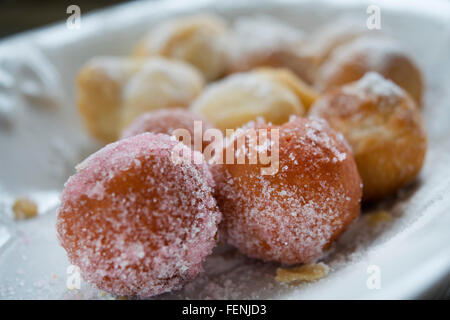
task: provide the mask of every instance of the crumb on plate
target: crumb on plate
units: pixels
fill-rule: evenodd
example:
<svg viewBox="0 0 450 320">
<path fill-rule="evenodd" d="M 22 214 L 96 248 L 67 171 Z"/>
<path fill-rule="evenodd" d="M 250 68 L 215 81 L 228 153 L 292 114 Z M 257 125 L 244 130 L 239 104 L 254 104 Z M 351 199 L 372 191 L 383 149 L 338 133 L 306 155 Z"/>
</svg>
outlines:
<svg viewBox="0 0 450 320">
<path fill-rule="evenodd" d="M 32 200 L 28 198 L 24 197 L 20 198 L 17 198 L 14 203 L 12 209 L 14 213 L 14 219 L 17 220 L 23 220 L 32 218 L 37 216 L 38 212 L 38 207 L 36 203 Z"/>
<path fill-rule="evenodd" d="M 367 220 L 369 225 L 373 227 L 375 227 L 381 223 L 383 223 L 392 220 L 393 217 L 392 216 L 389 212 L 383 210 L 379 210 L 369 214 Z"/>
<path fill-rule="evenodd" d="M 316 264 L 308 264 L 302 265 L 292 268 L 277 268 L 275 280 L 286 283 L 301 281 L 307 282 L 311 282 L 325 277 L 328 273 L 329 269 L 327 265 L 323 263 Z"/>
</svg>

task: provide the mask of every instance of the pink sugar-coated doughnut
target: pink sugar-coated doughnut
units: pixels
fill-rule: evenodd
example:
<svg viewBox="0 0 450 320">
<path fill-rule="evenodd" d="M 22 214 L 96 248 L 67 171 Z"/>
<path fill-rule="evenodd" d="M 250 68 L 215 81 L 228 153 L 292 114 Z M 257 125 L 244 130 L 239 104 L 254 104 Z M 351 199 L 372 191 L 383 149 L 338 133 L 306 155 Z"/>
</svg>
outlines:
<svg viewBox="0 0 450 320">
<path fill-rule="evenodd" d="M 321 257 L 323 253 L 359 214 L 362 184 L 355 162 L 344 137 L 330 128 L 325 120 L 309 118 L 292 117 L 290 121 L 280 126 L 267 125 L 254 122 L 255 129 L 279 129 L 279 156 L 278 171 L 272 175 L 261 175 L 261 168 L 267 166 L 262 164 L 238 164 L 234 163 L 218 164 L 213 167 L 213 172 L 216 182 L 216 198 L 223 217 L 221 229 L 227 241 L 249 257 L 290 264 L 311 262 Z M 251 145 L 260 153 L 265 147 L 257 141 L 245 145 L 246 150 L 236 149 L 235 156 L 239 154 L 249 154 Z M 236 136 L 237 142 L 241 134 L 253 140 L 247 131 L 253 128 L 249 126 Z M 271 139 L 272 146 L 277 146 L 276 141 Z M 273 136 L 269 130 L 269 137 Z"/>
<path fill-rule="evenodd" d="M 211 174 L 201 154 L 182 145 L 183 151 L 194 157 L 201 157 L 198 163 L 185 161 L 177 164 L 171 157 L 174 147 L 179 144 L 174 138 L 163 134 L 144 133 L 108 145 L 89 157 L 77 167 L 77 173 L 68 180 L 63 191 L 57 219 L 57 233 L 61 244 L 67 252 L 70 262 L 79 267 L 83 278 L 101 289 L 118 295 L 148 297 L 177 289 L 202 271 L 202 262 L 215 245 L 217 229 L 221 216 L 212 193 L 214 185 Z"/>
<path fill-rule="evenodd" d="M 136 119 L 133 122 L 122 134 L 122 139 L 146 132 L 161 133 L 172 135 L 176 129 L 187 129 L 191 136 L 191 140 L 186 142 L 191 144 L 188 146 L 194 148 L 194 125 L 195 121 L 201 121 L 202 134 L 208 129 L 213 128 L 212 124 L 202 116 L 185 109 L 179 108 L 167 108 L 144 113 Z M 204 148 L 209 142 L 204 141 L 199 147 Z"/>
</svg>

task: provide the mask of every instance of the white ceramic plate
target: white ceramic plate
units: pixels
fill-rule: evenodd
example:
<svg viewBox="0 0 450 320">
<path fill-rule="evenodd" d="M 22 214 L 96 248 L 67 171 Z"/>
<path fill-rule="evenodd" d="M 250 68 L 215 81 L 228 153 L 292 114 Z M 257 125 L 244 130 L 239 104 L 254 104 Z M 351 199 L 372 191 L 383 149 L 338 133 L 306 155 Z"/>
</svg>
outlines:
<svg viewBox="0 0 450 320">
<path fill-rule="evenodd" d="M 404 190 L 395 198 L 377 205 L 393 214 L 394 219 L 380 228 L 369 228 L 366 214 L 348 230 L 325 261 L 332 268 L 328 277 L 316 283 L 287 286 L 278 284 L 274 279 L 276 266 L 244 258 L 230 247 L 219 247 L 205 263 L 206 272 L 182 290 L 158 298 L 206 298 L 367 299 L 399 299 L 425 297 L 443 297 L 448 289 L 450 265 L 450 120 L 450 1 L 320 1 L 242 1 L 238 3 L 221 1 L 194 1 L 136 2 L 88 15 L 82 15 L 81 28 L 70 30 L 62 23 L 0 41 L 0 299 L 83 298 L 113 298 L 82 283 L 80 290 L 68 291 L 66 284 L 72 280 L 65 252 L 57 243 L 54 226 L 58 197 L 64 182 L 73 171 L 74 165 L 98 147 L 84 134 L 74 104 L 74 77 L 80 66 L 92 56 L 128 54 L 139 37 L 154 23 L 170 16 L 201 11 L 214 11 L 231 20 L 239 16 L 271 15 L 308 32 L 342 15 L 351 14 L 365 23 L 367 5 L 378 5 L 381 10 L 382 29 L 396 38 L 407 48 L 425 73 L 427 92 L 423 111 L 429 135 L 429 150 L 425 165 L 417 182 Z M 40 217 L 28 221 L 13 222 L 11 206 L 15 198 L 24 194 L 38 202 Z M 381 285 L 378 289 L 370 285 L 377 274 Z"/>
</svg>

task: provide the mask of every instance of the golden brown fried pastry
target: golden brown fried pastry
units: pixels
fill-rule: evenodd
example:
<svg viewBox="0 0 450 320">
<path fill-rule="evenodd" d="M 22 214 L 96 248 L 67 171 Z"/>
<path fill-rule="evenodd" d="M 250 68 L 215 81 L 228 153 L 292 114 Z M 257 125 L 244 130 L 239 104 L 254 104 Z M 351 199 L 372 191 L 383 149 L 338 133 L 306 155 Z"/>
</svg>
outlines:
<svg viewBox="0 0 450 320">
<path fill-rule="evenodd" d="M 109 57 L 97 57 L 88 62 L 80 71 L 77 78 L 78 91 L 77 102 L 80 113 L 88 130 L 92 136 L 105 143 L 114 141 L 119 137 L 121 130 L 140 114 L 149 110 L 167 107 L 187 107 L 190 103 L 199 93 L 204 85 L 201 75 L 191 66 L 182 62 L 169 60 L 164 58 L 136 59 Z"/>
<path fill-rule="evenodd" d="M 209 14 L 202 14 L 179 18 L 175 18 L 155 26 L 140 43 L 135 50 L 135 55 L 142 57 L 143 56 L 160 55 L 184 61 L 193 65 L 200 70 L 206 80 L 213 80 L 223 75 L 227 67 L 228 61 L 228 56 L 227 51 L 229 47 L 227 43 L 228 35 L 227 25 L 223 19 L 215 15 Z"/>
<path fill-rule="evenodd" d="M 367 201 L 377 200 L 392 193 L 415 178 L 422 166 L 425 156 L 427 145 L 427 140 L 420 111 L 410 96 L 402 89 L 392 82 L 375 73 L 371 72 L 358 81 L 330 90 L 317 100 L 310 110 L 310 115 L 325 118 L 334 129 L 343 133 L 352 147 L 354 156 L 364 185 L 363 194 L 363 199 Z"/>
<path fill-rule="evenodd" d="M 288 69 L 282 68 L 272 68 L 265 67 L 253 70 L 256 72 L 268 76 L 272 79 L 286 86 L 294 92 L 298 97 L 304 106 L 307 111 L 318 97 L 318 93 L 311 87 L 294 74 L 293 72 Z"/>
<path fill-rule="evenodd" d="M 128 80 L 139 68 L 142 65 L 143 61 L 135 59 L 120 58 L 112 57 L 97 57 L 90 60 L 79 72 L 77 78 L 77 105 L 85 125 L 92 136 L 101 141 L 107 143 L 116 140 L 118 135 L 117 131 L 120 121 L 119 111 L 122 104 L 122 89 L 124 85 Z"/>
<path fill-rule="evenodd" d="M 191 107 L 191 110 L 204 116 L 218 128 L 224 131 L 227 129 L 234 129 L 258 117 L 262 117 L 267 121 L 276 124 L 281 124 L 287 121 L 291 115 L 302 115 L 305 111 L 304 107 L 297 95 L 290 88 L 279 81 L 275 81 L 272 77 L 268 76 L 261 72 L 236 73 L 220 81 L 209 85 L 193 103 Z"/>
<path fill-rule="evenodd" d="M 411 95 L 419 107 L 421 106 L 423 87 L 422 75 L 419 69 L 403 50 L 393 41 L 385 38 L 377 37 L 361 37 L 357 39 L 339 47 L 331 53 L 329 57 L 320 68 L 318 72 L 316 83 L 318 89 L 323 91 L 335 87 L 360 79 L 366 72 L 373 71 L 378 73 L 391 80 L 404 89 Z"/>
</svg>

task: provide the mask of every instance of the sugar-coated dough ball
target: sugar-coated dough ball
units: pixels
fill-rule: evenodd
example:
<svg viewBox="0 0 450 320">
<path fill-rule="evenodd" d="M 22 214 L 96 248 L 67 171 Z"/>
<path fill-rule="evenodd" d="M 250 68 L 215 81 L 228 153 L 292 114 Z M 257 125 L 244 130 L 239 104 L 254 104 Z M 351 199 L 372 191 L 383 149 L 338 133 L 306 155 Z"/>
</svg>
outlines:
<svg viewBox="0 0 450 320">
<path fill-rule="evenodd" d="M 361 181 L 352 155 L 342 135 L 331 129 L 324 120 L 292 117 L 290 121 L 280 126 L 255 124 L 254 128 L 250 126 L 234 136 L 237 142 L 243 134 L 248 137 L 248 145 L 235 148 L 235 163 L 216 164 L 213 170 L 216 183 L 216 198 L 223 217 L 221 227 L 227 241 L 238 248 L 241 252 L 253 258 L 290 264 L 304 263 L 316 260 L 360 213 Z M 272 153 L 278 145 L 279 154 L 278 171 L 271 175 L 261 175 L 261 168 L 268 166 L 260 163 L 256 164 L 237 164 L 236 157 L 242 154 L 260 153 L 267 149 L 269 144 Z M 279 130 L 279 139 L 269 132 L 269 143 L 263 141 L 257 142 L 247 131 L 256 128 L 262 128 Z"/>
<path fill-rule="evenodd" d="M 318 93 L 311 87 L 294 74 L 291 70 L 284 68 L 273 68 L 265 67 L 253 70 L 256 72 L 268 76 L 275 81 L 280 83 L 286 86 L 294 92 L 298 97 L 302 103 L 306 110 L 308 110 L 318 97 Z"/>
<path fill-rule="evenodd" d="M 130 125 L 134 119 L 143 113 L 151 110 L 174 107 L 188 107 L 193 100 L 198 96 L 203 87 L 203 81 L 202 77 L 195 68 L 184 62 L 162 58 L 150 58 L 142 67 L 125 85 L 123 93 L 123 106 L 121 110 L 121 130 Z"/>
<path fill-rule="evenodd" d="M 274 81 L 271 77 L 263 75 L 257 72 L 233 74 L 222 80 L 209 85 L 193 103 L 190 109 L 204 116 L 209 120 L 218 128 L 224 131 L 227 129 L 234 129 L 258 117 L 262 117 L 267 121 L 276 124 L 281 124 L 287 121 L 291 115 L 302 115 L 304 112 L 304 107 L 296 94 L 288 87 L 278 81 Z"/>
<path fill-rule="evenodd" d="M 211 251 L 216 242 L 217 227 L 221 217 L 212 194 L 214 185 L 211 174 L 200 153 L 193 153 L 185 146 L 182 151 L 200 159 L 199 164 L 184 162 L 175 165 L 171 158 L 171 153 L 178 142 L 168 135 L 146 133 L 110 144 L 92 155 L 77 167 L 77 173 L 68 180 L 63 191 L 57 218 L 57 233 L 61 244 L 66 251 L 71 263 L 79 267 L 83 278 L 101 289 L 117 295 L 148 297 L 180 288 L 182 284 L 194 278 L 202 269 L 202 261 Z"/>
<path fill-rule="evenodd" d="M 139 56 L 160 55 L 177 59 L 182 60 L 191 64 L 198 68 L 207 80 L 213 80 L 218 78 L 225 72 L 228 62 L 227 45 L 228 33 L 227 25 L 224 20 L 216 15 L 208 14 L 201 14 L 169 20 L 154 27 L 144 39 L 140 43 L 135 50 L 135 54 Z"/>
<path fill-rule="evenodd" d="M 335 50 L 319 69 L 316 85 L 321 90 L 327 90 L 331 88 L 340 86 L 359 79 L 367 72 L 373 71 L 378 73 L 391 80 L 404 89 L 411 95 L 419 107 L 421 106 L 423 87 L 423 82 L 421 73 L 419 69 L 398 44 L 389 39 L 378 37 L 361 37 L 357 39 L 339 47 Z"/>
<path fill-rule="evenodd" d="M 172 108 L 170 109 L 162 109 L 148 112 L 141 115 L 133 121 L 133 122 L 122 134 L 122 138 L 125 138 L 137 135 L 145 132 L 160 133 L 171 135 L 178 129 L 186 129 L 190 134 L 191 139 L 188 141 L 182 141 L 190 147 L 195 148 L 195 122 L 200 123 L 201 132 L 198 132 L 201 143 L 195 150 L 202 152 L 204 146 L 209 143 L 203 141 L 202 134 L 208 129 L 213 128 L 212 124 L 202 116 L 185 109 L 177 108 Z"/>
<path fill-rule="evenodd" d="M 122 103 L 122 89 L 124 85 L 133 74 L 139 69 L 142 64 L 142 60 L 111 57 L 96 57 L 89 61 L 79 72 L 77 78 L 77 103 L 79 111 L 86 127 L 92 136 L 106 143 L 116 140 L 117 136 L 117 131 L 120 121 L 120 110 Z"/>
<path fill-rule="evenodd" d="M 310 110 L 311 115 L 325 118 L 334 129 L 343 133 L 352 147 L 354 156 L 364 185 L 364 201 L 376 200 L 388 195 L 409 182 L 417 175 L 423 164 L 427 146 L 426 136 L 420 111 L 414 102 L 406 92 L 392 82 L 375 73 L 368 73 L 360 80 L 332 90 L 317 100 Z"/>
</svg>

